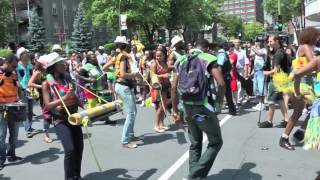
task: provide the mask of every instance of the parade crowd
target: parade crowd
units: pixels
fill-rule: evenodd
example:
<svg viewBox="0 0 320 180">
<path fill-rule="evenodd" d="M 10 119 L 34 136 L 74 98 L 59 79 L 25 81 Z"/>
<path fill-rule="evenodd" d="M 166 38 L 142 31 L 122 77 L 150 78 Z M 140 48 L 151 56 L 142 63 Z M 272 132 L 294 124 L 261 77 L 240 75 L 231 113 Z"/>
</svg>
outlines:
<svg viewBox="0 0 320 180">
<path fill-rule="evenodd" d="M 149 128 L 156 133 L 166 133 L 170 128 L 170 124 L 166 124 L 165 118 L 170 118 L 174 124 L 188 127 L 188 133 L 190 142 L 189 179 L 205 179 L 209 172 L 223 144 L 218 117 L 222 109 L 227 109 L 230 115 L 239 116 L 240 108 L 247 102 L 256 99 L 257 104 L 252 108 L 257 111 L 268 111 L 266 119 L 259 120 L 259 128 L 274 128 L 273 116 L 278 104 L 284 119 L 279 122 L 279 127 L 285 128 L 283 134 L 279 134 L 279 145 L 288 150 L 295 150 L 289 139 L 292 130 L 303 113 L 307 114 L 303 124 L 293 134 L 294 140 L 305 143 L 306 149 L 320 149 L 320 125 L 318 108 L 320 104 L 320 78 L 318 74 L 320 58 L 320 31 L 314 28 L 307 28 L 299 35 L 299 45 L 288 45 L 277 34 L 271 34 L 265 39 L 258 38 L 251 42 L 241 42 L 240 38 L 229 42 L 211 43 L 204 39 L 194 42 L 185 42 L 181 36 L 175 36 L 170 40 L 170 44 L 159 44 L 153 49 L 146 49 L 135 34 L 129 42 L 125 36 L 118 36 L 114 41 L 116 48 L 109 52 L 102 46 L 82 52 L 73 52 L 69 55 L 64 53 L 63 48 L 56 43 L 49 54 L 32 53 L 21 45 L 8 46 L 9 55 L 1 57 L 0 72 L 0 170 L 4 169 L 6 161 L 16 162 L 24 159 L 16 155 L 15 151 L 20 124 L 23 122 L 26 138 L 32 138 L 35 132 L 32 123 L 34 117 L 33 108 L 35 103 L 39 103 L 42 109 L 43 125 L 43 139 L 45 143 L 53 143 L 47 130 L 52 126 L 62 144 L 64 151 L 64 171 L 66 180 L 81 180 L 81 164 L 84 145 L 81 125 L 71 125 L 68 121 L 68 115 L 121 99 L 126 117 L 120 142 L 123 148 L 138 148 L 137 141 L 143 140 L 133 134 L 138 104 L 141 108 L 150 107 L 155 108 L 154 127 Z M 203 132 L 208 136 L 208 146 L 202 155 Z M 104 120 L 106 124 L 116 124 L 107 117 Z M 10 141 L 6 146 L 7 133 Z M 289 81 L 279 79 L 281 75 Z M 291 116 L 287 110 L 293 109 Z M 95 125 L 89 120 L 89 126 Z"/>
</svg>

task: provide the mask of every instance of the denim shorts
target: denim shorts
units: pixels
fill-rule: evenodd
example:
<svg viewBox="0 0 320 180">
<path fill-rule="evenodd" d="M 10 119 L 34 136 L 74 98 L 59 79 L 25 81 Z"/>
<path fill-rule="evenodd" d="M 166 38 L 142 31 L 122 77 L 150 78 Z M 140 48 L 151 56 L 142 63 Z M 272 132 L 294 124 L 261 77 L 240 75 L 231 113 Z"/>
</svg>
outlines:
<svg viewBox="0 0 320 180">
<path fill-rule="evenodd" d="M 277 101 L 283 100 L 283 94 L 281 92 L 277 92 L 275 87 L 272 81 L 272 79 L 269 83 L 268 93 L 267 102 L 270 104 L 275 104 L 279 102 Z"/>
<path fill-rule="evenodd" d="M 265 79 L 265 75 L 264 75 L 262 70 L 260 71 L 258 71 L 254 72 L 254 81 L 253 79 L 254 83 L 253 85 L 254 91 L 254 95 L 257 96 L 266 96 L 267 93 L 265 92 L 267 91 L 266 87 L 263 86 L 266 86 Z"/>
</svg>

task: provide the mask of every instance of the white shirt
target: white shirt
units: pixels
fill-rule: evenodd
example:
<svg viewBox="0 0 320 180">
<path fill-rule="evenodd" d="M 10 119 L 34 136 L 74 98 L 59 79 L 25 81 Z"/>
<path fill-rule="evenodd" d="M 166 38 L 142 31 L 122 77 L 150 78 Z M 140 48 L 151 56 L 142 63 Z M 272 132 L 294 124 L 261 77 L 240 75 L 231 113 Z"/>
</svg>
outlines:
<svg viewBox="0 0 320 180">
<path fill-rule="evenodd" d="M 101 66 L 101 64 L 105 64 L 107 61 L 106 57 L 102 54 L 98 54 L 97 57 L 98 62 Z"/>
<path fill-rule="evenodd" d="M 237 55 L 238 58 L 236 67 L 238 68 L 236 69 L 244 69 L 245 65 L 251 64 L 250 63 L 247 57 L 246 52 L 245 50 L 241 49 L 235 49 L 234 51 Z"/>
</svg>

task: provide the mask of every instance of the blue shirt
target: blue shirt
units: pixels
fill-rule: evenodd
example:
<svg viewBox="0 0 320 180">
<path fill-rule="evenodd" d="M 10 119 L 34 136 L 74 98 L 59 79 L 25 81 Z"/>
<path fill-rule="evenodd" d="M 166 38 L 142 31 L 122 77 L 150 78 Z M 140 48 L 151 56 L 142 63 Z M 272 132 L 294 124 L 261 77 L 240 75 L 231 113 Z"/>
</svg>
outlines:
<svg viewBox="0 0 320 180">
<path fill-rule="evenodd" d="M 224 64 L 227 60 L 227 55 L 225 50 L 224 49 L 220 49 L 217 54 L 217 59 L 218 57 L 217 62 L 217 64 L 221 66 L 225 65 Z"/>
<path fill-rule="evenodd" d="M 33 67 L 31 63 L 29 63 L 26 67 L 24 66 L 20 63 L 18 63 L 18 65 L 16 69 L 17 73 L 18 80 L 22 87 L 22 88 L 27 89 L 28 87 L 28 83 L 31 77 L 33 69 Z"/>
</svg>

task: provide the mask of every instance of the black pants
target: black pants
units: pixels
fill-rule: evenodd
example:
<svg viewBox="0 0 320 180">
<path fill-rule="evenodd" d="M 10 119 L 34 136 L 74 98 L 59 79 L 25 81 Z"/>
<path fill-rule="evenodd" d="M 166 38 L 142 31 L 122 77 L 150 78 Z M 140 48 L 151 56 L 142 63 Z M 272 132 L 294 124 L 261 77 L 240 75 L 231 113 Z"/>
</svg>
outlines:
<svg viewBox="0 0 320 180">
<path fill-rule="evenodd" d="M 231 85 L 231 78 L 224 78 L 224 79 L 226 86 L 225 97 L 228 105 L 229 111 L 229 113 L 236 113 L 236 109 L 233 101 L 231 89 L 230 83 Z"/>
<path fill-rule="evenodd" d="M 82 130 L 80 126 L 73 126 L 66 121 L 60 123 L 55 126 L 56 132 L 58 137 L 61 141 L 65 152 L 64 163 L 65 179 L 67 180 L 71 179 L 75 179 L 75 177 L 80 177 L 81 171 L 81 165 L 83 149 L 83 135 Z"/>
</svg>

